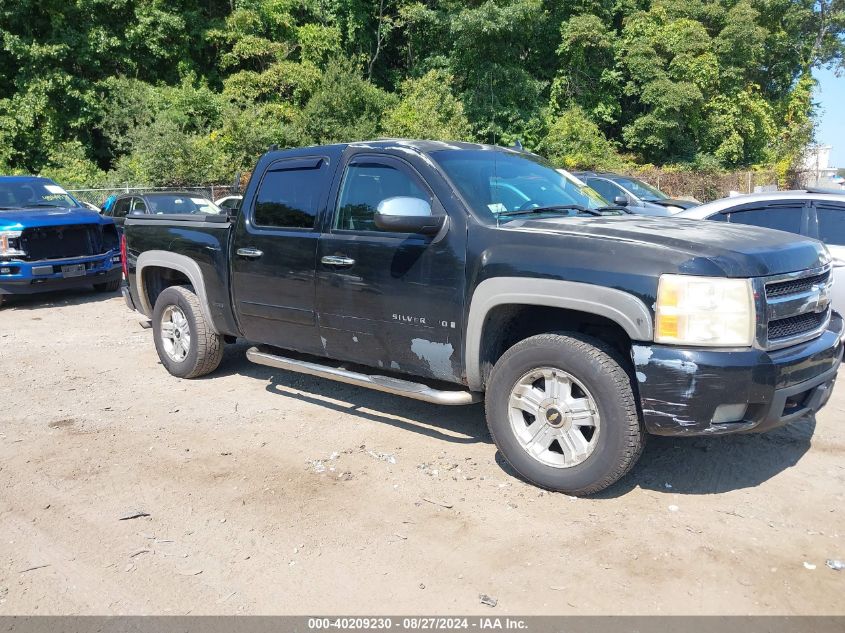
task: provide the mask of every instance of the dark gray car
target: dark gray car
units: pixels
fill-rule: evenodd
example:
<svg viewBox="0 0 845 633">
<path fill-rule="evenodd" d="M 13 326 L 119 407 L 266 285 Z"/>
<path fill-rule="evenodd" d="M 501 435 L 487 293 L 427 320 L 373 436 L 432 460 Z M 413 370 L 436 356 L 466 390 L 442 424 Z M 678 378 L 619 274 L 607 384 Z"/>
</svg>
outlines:
<svg viewBox="0 0 845 633">
<path fill-rule="evenodd" d="M 224 213 L 211 201 L 194 193 L 184 192 L 154 192 L 152 193 L 140 193 L 124 194 L 120 196 L 108 207 L 101 211 L 102 215 L 113 218 L 116 225 L 122 229 L 127 216 L 134 215 L 205 214 Z"/>
</svg>

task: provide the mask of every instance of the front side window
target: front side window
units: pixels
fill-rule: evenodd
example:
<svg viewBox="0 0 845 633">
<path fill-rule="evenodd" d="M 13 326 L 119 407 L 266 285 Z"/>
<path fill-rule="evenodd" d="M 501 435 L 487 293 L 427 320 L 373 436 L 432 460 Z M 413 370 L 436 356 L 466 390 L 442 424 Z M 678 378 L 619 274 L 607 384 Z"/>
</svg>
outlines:
<svg viewBox="0 0 845 633">
<path fill-rule="evenodd" d="M 838 246 L 845 246 L 845 206 L 839 207 L 817 207 L 818 231 L 818 238 L 826 244 Z"/>
<path fill-rule="evenodd" d="M 351 164 L 346 171 L 341 189 L 333 227 L 338 230 L 375 231 L 381 230 L 375 225 L 374 217 L 380 203 L 387 199 L 395 197 L 409 197 L 421 199 L 431 203 L 431 198 L 411 174 L 392 165 L 376 162 L 362 162 Z"/>
<path fill-rule="evenodd" d="M 278 228 L 313 228 L 318 211 L 319 197 L 322 190 L 323 180 L 320 167 L 312 168 L 282 169 L 267 171 L 258 190 L 254 207 L 254 223 L 258 226 Z"/>
<path fill-rule="evenodd" d="M 623 196 L 624 192 L 619 187 L 604 179 L 593 178 L 587 180 L 588 185 L 608 201 L 612 203 L 617 196 Z"/>
<path fill-rule="evenodd" d="M 643 200 L 651 201 L 667 199 L 668 196 L 656 188 L 640 180 L 636 179 L 621 177 L 613 178 L 617 183 L 631 192 L 637 197 Z"/>
<path fill-rule="evenodd" d="M 142 198 L 134 198 L 131 211 L 132 214 L 145 214 L 147 209 L 146 210 L 146 205 Z"/>
<path fill-rule="evenodd" d="M 743 224 L 760 227 L 774 229 L 797 234 L 801 233 L 803 210 L 803 204 L 753 209 L 745 210 L 731 213 L 730 218 L 731 223 Z"/>
</svg>

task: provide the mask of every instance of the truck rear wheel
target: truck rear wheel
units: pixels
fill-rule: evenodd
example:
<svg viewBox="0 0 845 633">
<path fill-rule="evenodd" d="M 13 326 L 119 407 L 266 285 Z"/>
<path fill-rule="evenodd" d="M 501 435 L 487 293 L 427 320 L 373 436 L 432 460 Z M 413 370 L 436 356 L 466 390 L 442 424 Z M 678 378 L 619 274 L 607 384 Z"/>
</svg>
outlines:
<svg viewBox="0 0 845 633">
<path fill-rule="evenodd" d="M 222 360 L 224 345 L 223 337 L 213 332 L 203 313 L 197 296 L 188 288 L 181 286 L 172 286 L 164 290 L 158 297 L 155 304 L 152 320 L 156 350 L 162 363 L 172 375 L 182 378 L 193 378 L 205 375 L 215 370 Z"/>
<path fill-rule="evenodd" d="M 492 371 L 486 392 L 486 410 L 488 426 L 495 443 L 505 458 L 522 477 L 543 488 L 575 495 L 587 495 L 603 490 L 621 478 L 633 467 L 642 451 L 644 439 L 635 401 L 631 379 L 613 350 L 596 339 L 574 334 L 542 334 L 525 339 L 512 347 L 499 359 Z"/>
</svg>

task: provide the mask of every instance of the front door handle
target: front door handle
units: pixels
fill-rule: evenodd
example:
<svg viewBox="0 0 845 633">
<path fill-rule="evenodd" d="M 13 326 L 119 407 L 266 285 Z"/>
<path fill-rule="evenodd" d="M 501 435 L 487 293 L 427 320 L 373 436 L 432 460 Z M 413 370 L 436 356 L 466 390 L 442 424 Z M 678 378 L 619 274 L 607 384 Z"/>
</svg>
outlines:
<svg viewBox="0 0 845 633">
<path fill-rule="evenodd" d="M 343 256 L 324 256 L 321 260 L 322 264 L 330 266 L 339 267 L 349 267 L 355 265 L 355 260 L 351 258 Z"/>
<path fill-rule="evenodd" d="M 253 259 L 258 259 L 263 255 L 263 251 L 256 248 L 250 247 L 245 248 L 241 248 L 237 249 L 236 254 L 240 257 L 248 258 Z"/>
</svg>

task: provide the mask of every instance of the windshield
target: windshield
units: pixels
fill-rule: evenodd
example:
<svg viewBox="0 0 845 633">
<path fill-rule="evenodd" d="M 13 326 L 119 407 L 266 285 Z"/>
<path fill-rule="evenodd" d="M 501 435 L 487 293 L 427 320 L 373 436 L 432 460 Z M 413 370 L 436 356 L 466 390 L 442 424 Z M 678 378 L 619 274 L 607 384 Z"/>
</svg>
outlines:
<svg viewBox="0 0 845 633">
<path fill-rule="evenodd" d="M 640 180 L 630 178 L 618 177 L 614 177 L 612 180 L 628 190 L 637 197 L 644 200 L 660 200 L 667 199 L 668 196 L 656 188 Z"/>
<path fill-rule="evenodd" d="M 609 204 L 589 187 L 579 185 L 565 177 L 537 156 L 502 151 L 463 150 L 443 150 L 432 152 L 431 156 L 440 165 L 468 203 L 477 213 L 488 219 L 511 220 L 508 216 L 537 209 L 542 213 L 558 215 L 579 215 L 578 207 L 589 209 L 599 209 Z M 576 208 L 565 208 L 573 204 Z"/>
<path fill-rule="evenodd" d="M 5 181 L 0 181 L 0 211 L 4 210 L 26 208 L 72 208 L 80 206 L 78 202 L 61 187 L 48 180 L 31 179 L 33 180 Z"/>
<path fill-rule="evenodd" d="M 151 195 L 146 197 L 149 205 L 149 213 L 156 214 L 219 214 L 223 211 L 212 202 L 204 198 L 198 197 L 179 195 Z"/>
</svg>

